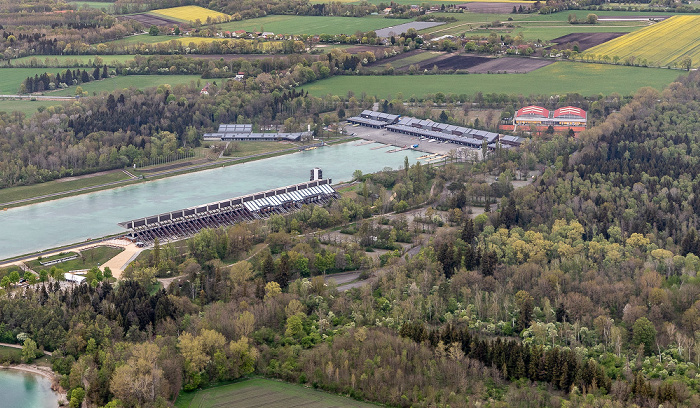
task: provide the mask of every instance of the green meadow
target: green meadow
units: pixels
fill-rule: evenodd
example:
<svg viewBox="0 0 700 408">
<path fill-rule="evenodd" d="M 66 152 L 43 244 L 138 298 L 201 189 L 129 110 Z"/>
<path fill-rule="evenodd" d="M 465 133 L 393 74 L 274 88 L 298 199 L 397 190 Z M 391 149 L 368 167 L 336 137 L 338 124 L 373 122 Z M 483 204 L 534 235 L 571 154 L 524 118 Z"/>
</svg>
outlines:
<svg viewBox="0 0 700 408">
<path fill-rule="evenodd" d="M 387 19 L 382 16 L 354 17 L 297 16 L 289 15 L 275 15 L 254 19 L 232 22 L 218 25 L 222 30 L 231 31 L 243 30 L 248 31 L 265 31 L 277 34 L 353 34 L 358 31 L 366 32 L 413 21 L 412 19 L 405 20 Z"/>
<path fill-rule="evenodd" d="M 567 62 L 558 62 L 526 74 L 476 74 L 454 75 L 346 76 L 337 76 L 300 87 L 316 97 L 328 94 L 347 95 L 350 90 L 356 95 L 365 94 L 382 98 L 395 95 L 400 92 L 406 97 L 413 95 L 418 97 L 439 92 L 461 94 L 489 93 L 562 95 L 569 93 L 578 93 L 583 95 L 608 94 L 615 92 L 625 95 L 632 94 L 641 87 L 648 86 L 660 89 L 676 79 L 683 71 L 649 68 Z"/>
<path fill-rule="evenodd" d="M 133 87 L 138 88 L 156 87 L 162 84 L 168 84 L 172 86 L 183 84 L 188 84 L 192 81 L 196 82 L 201 77 L 197 75 L 131 75 L 129 76 L 120 76 L 87 83 L 81 84 L 82 89 L 90 95 L 94 93 L 98 94 L 102 92 L 111 92 L 115 90 Z M 47 95 L 64 96 L 75 96 L 77 86 L 72 86 L 68 88 L 51 92 Z"/>
</svg>

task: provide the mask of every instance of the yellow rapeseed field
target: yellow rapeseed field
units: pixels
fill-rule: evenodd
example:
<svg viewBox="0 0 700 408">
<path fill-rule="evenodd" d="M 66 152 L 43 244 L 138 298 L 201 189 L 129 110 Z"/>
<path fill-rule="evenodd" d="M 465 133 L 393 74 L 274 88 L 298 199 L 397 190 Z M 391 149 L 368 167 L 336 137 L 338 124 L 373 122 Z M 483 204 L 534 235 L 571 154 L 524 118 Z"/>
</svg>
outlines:
<svg viewBox="0 0 700 408">
<path fill-rule="evenodd" d="M 684 59 L 691 58 L 693 67 L 700 67 L 700 16 L 681 15 L 672 17 L 650 26 L 604 43 L 585 51 L 584 57 L 589 56 L 593 59 L 636 65 L 644 65 L 644 59 L 649 66 L 659 66 L 682 67 Z"/>
<path fill-rule="evenodd" d="M 226 14 L 204 8 L 197 6 L 180 6 L 182 7 L 177 7 L 162 9 L 152 10 L 151 13 L 184 21 L 196 22 L 198 20 L 203 24 L 207 24 L 207 18 L 211 18 L 210 22 L 216 22 L 217 18 L 221 22 L 230 21 L 230 16 Z"/>
</svg>

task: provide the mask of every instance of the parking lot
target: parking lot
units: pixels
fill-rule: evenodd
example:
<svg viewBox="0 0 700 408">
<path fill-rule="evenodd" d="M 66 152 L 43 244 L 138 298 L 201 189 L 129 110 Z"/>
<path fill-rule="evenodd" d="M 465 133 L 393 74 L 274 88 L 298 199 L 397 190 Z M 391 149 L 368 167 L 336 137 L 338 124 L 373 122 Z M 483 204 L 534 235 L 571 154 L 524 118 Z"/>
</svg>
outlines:
<svg viewBox="0 0 700 408">
<path fill-rule="evenodd" d="M 446 155 L 455 150 L 456 157 L 473 157 L 475 154 L 480 160 L 481 156 L 481 149 L 475 149 L 451 143 L 444 143 L 436 141 L 431 142 L 427 139 L 420 140 L 420 138 L 390 131 L 382 129 L 378 129 L 362 126 L 345 125 L 345 130 L 347 134 L 367 140 L 370 140 L 381 143 L 401 147 L 408 145 L 418 144 L 417 150 L 429 153 Z"/>
</svg>

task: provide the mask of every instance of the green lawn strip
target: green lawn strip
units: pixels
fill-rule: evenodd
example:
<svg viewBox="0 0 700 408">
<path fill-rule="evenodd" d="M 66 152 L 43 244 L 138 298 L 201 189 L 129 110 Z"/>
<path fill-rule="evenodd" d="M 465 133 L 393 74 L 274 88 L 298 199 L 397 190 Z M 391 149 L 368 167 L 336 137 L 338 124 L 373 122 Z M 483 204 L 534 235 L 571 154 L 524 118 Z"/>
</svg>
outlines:
<svg viewBox="0 0 700 408">
<path fill-rule="evenodd" d="M 15 112 L 23 112 L 27 117 L 31 116 L 41 108 L 46 108 L 52 106 L 59 105 L 63 102 L 59 101 L 35 100 L 20 99 L 22 100 L 2 99 L 0 102 L 0 110 L 8 113 Z M 0 190 L 0 196 L 2 191 Z"/>
<path fill-rule="evenodd" d="M 586 96 L 598 94 L 609 94 L 616 92 L 625 95 L 634 94 L 640 87 L 649 86 L 660 90 L 684 72 L 675 70 L 566 62 L 557 62 L 526 74 L 496 74 L 388 76 L 339 76 L 319 81 L 300 87 L 314 96 L 321 96 L 329 94 L 345 95 L 352 90 L 356 96 L 364 93 L 382 98 L 395 95 L 401 91 L 406 98 L 413 95 L 418 97 L 439 92 L 448 93 L 473 95 L 478 92 L 531 95 L 563 95 L 569 93 L 579 93 Z"/>
<path fill-rule="evenodd" d="M 56 267 L 62 269 L 67 272 L 73 270 L 89 269 L 103 264 L 124 250 L 123 248 L 119 248 L 104 246 L 100 246 L 88 249 L 81 251 L 80 256 L 76 259 L 55 264 Z M 53 266 L 43 266 L 38 259 L 27 262 L 27 265 L 34 270 L 38 272 L 42 269 L 49 269 Z"/>
<path fill-rule="evenodd" d="M 38 55 L 34 56 L 28 56 L 10 60 L 9 63 L 13 66 L 37 66 L 37 63 L 50 68 L 57 67 L 77 67 L 92 66 L 98 57 L 101 61 L 96 65 L 101 65 L 105 64 L 111 66 L 128 62 L 134 60 L 134 55 Z M 7 66 L 7 61 L 4 65 Z M 48 71 L 54 73 L 56 72 Z"/>
<path fill-rule="evenodd" d="M 54 194 L 87 187 L 94 186 L 121 180 L 125 180 L 129 178 L 126 174 L 121 171 L 108 172 L 110 173 L 84 177 L 72 180 L 60 179 L 38 184 L 0 189 L 0 207 L 4 203 L 41 196 L 49 194 Z"/>
<path fill-rule="evenodd" d="M 257 378 L 215 387 L 191 393 L 181 393 L 174 405 L 179 408 L 207 408 L 217 406 L 232 406 L 241 407 L 263 405 L 272 408 L 285 408 L 289 406 L 322 407 L 376 407 L 377 405 L 358 401 L 348 398 L 296 385 L 268 379 Z"/>
<path fill-rule="evenodd" d="M 68 4 L 75 6 L 79 9 L 85 6 L 96 9 L 100 10 L 104 9 L 108 11 L 112 10 L 114 3 L 112 2 L 107 2 L 85 1 L 69 1 Z"/>
<path fill-rule="evenodd" d="M 258 31 L 272 32 L 276 34 L 344 34 L 351 35 L 359 31 L 365 32 L 413 21 L 412 19 L 387 19 L 380 16 L 356 17 L 297 16 L 287 15 L 274 15 L 254 19 L 232 22 L 217 25 L 224 31 L 232 31 L 243 30 L 251 32 Z"/>
<path fill-rule="evenodd" d="M 230 156 L 223 156 L 226 157 L 240 157 L 254 154 L 267 153 L 284 149 L 297 147 L 297 145 L 284 142 L 268 142 L 246 141 L 240 141 L 238 142 L 234 141 L 229 144 L 229 149 L 233 145 L 237 145 L 237 150 L 230 153 Z"/>
<path fill-rule="evenodd" d="M 151 87 L 156 87 L 162 84 L 168 84 L 172 86 L 183 84 L 188 84 L 192 81 L 196 81 L 202 77 L 195 75 L 130 75 L 128 76 L 119 76 L 81 84 L 82 89 L 90 95 L 113 91 L 132 87 L 140 89 Z M 74 96 L 78 86 L 72 86 L 65 89 L 44 93 L 49 96 Z"/>
<path fill-rule="evenodd" d="M 173 36 L 161 35 L 153 36 L 146 34 L 141 34 L 137 35 L 132 35 L 124 38 L 104 43 L 107 44 L 139 44 L 137 43 L 151 44 L 166 41 L 186 38 L 188 37 L 177 36 Z"/>
</svg>

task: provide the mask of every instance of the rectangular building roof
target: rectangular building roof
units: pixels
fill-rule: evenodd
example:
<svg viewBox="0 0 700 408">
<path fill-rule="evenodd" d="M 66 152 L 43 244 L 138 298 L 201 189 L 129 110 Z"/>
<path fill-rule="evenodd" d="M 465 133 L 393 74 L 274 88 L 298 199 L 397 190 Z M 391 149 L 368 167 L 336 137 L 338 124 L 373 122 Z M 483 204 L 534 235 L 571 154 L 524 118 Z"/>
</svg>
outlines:
<svg viewBox="0 0 700 408">
<path fill-rule="evenodd" d="M 227 133 L 252 133 L 252 124 L 220 124 L 219 127 L 218 132 L 222 133 L 226 132 Z"/>
</svg>

